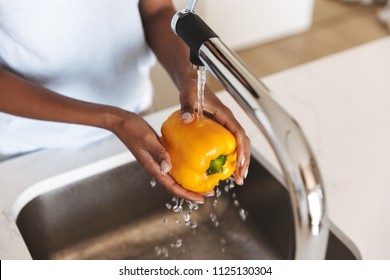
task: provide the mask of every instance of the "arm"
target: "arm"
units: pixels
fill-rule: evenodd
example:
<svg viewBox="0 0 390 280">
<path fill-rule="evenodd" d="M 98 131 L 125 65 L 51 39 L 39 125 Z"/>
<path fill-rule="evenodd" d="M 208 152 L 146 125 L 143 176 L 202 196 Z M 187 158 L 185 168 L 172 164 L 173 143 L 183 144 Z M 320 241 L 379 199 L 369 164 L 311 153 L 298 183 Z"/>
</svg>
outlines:
<svg viewBox="0 0 390 280">
<path fill-rule="evenodd" d="M 171 77 L 180 92 L 180 99 L 183 122 L 191 122 L 194 118 L 194 111 L 197 101 L 197 72 L 189 67 L 189 50 L 185 44 L 171 30 L 170 25 L 172 17 L 176 12 L 170 0 L 141 0 L 139 5 L 147 40 L 159 60 Z M 213 115 L 216 120 L 232 132 L 235 137 L 237 142 L 238 167 L 234 175 L 237 184 L 242 185 L 247 174 L 250 158 L 250 146 L 249 139 L 246 135 L 244 130 L 235 118 L 231 111 L 225 106 L 221 102 L 210 90 L 206 88 L 205 95 L 205 110 Z"/>
<path fill-rule="evenodd" d="M 170 192 L 189 200 L 197 201 L 202 203 L 203 199 L 201 195 L 190 192 L 178 185 L 172 177 L 166 174 L 169 170 L 169 156 L 159 141 L 158 137 L 150 126 L 139 115 L 115 107 L 91 103 L 69 98 L 34 84 L 15 75 L 0 67 L 0 111 L 11 114 L 34 119 L 86 125 L 105 129 L 114 133 L 130 150 L 145 169 Z"/>
<path fill-rule="evenodd" d="M 39 86 L 32 83 L 12 73 L 7 71 L 0 66 L 0 111 L 6 113 L 28 118 L 43 120 L 86 125 L 112 130 L 113 125 L 118 119 L 122 113 L 120 109 L 108 106 L 100 105 L 69 98 Z"/>
</svg>

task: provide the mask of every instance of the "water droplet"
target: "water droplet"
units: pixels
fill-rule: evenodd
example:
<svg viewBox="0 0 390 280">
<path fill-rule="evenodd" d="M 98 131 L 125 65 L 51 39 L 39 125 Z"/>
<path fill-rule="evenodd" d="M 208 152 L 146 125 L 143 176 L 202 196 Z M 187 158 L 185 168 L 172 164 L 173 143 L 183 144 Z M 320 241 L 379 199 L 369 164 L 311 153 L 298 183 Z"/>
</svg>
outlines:
<svg viewBox="0 0 390 280">
<path fill-rule="evenodd" d="M 164 224 L 167 224 L 168 223 L 168 219 L 166 218 L 164 218 L 163 221 Z"/>
<path fill-rule="evenodd" d="M 224 252 L 226 251 L 224 247 L 222 247 L 221 250 L 222 253 L 226 253 Z"/>
<path fill-rule="evenodd" d="M 218 203 L 218 200 L 215 199 L 213 202 L 213 207 L 216 208 Z"/>
<path fill-rule="evenodd" d="M 197 222 L 193 221 L 190 223 L 190 228 L 192 229 L 196 229 L 197 227 Z"/>
<path fill-rule="evenodd" d="M 168 258 L 168 249 L 163 247 L 161 248 L 157 246 L 155 246 L 155 250 L 156 256 L 161 256 L 165 258 Z"/>
<path fill-rule="evenodd" d="M 234 205 L 238 207 L 239 205 L 239 201 L 238 200 L 234 200 Z"/>
<path fill-rule="evenodd" d="M 240 208 L 242 209 L 239 209 L 239 215 L 243 222 L 244 221 L 245 221 L 248 215 L 248 212 L 244 209 Z"/>
<path fill-rule="evenodd" d="M 155 178 L 152 178 L 150 182 L 151 187 L 155 187 L 157 183 L 156 182 Z"/>
<path fill-rule="evenodd" d="M 175 247 L 178 248 L 180 248 L 182 245 L 182 239 L 177 239 L 175 243 Z"/>
<path fill-rule="evenodd" d="M 186 200 L 186 202 L 190 211 L 191 210 L 193 209 L 193 205 L 192 201 Z"/>
<path fill-rule="evenodd" d="M 195 210 L 195 211 L 199 209 L 199 204 L 197 202 L 193 202 L 193 210 Z"/>
<path fill-rule="evenodd" d="M 226 239 L 222 238 L 221 237 L 220 242 L 221 244 L 225 245 L 226 243 Z"/>
<path fill-rule="evenodd" d="M 165 205 L 168 210 L 171 210 L 172 209 L 172 205 L 170 203 L 166 203 Z"/>
<path fill-rule="evenodd" d="M 217 189 L 216 187 L 215 192 L 217 198 L 221 196 L 222 193 L 220 189 L 218 187 Z"/>
<path fill-rule="evenodd" d="M 210 218 L 215 227 L 218 227 L 219 226 L 219 222 L 217 218 L 216 214 L 212 213 L 210 213 Z"/>
<path fill-rule="evenodd" d="M 229 192 L 229 185 L 225 185 L 224 188 L 224 190 L 226 193 Z"/>
<path fill-rule="evenodd" d="M 237 196 L 236 192 L 233 192 L 232 194 L 232 198 L 236 198 Z"/>
<path fill-rule="evenodd" d="M 157 256 L 160 256 L 161 254 L 161 249 L 157 246 L 155 246 L 155 252 Z"/>
<path fill-rule="evenodd" d="M 161 248 L 161 255 L 166 258 L 168 258 L 169 254 L 169 252 L 167 248 Z"/>
<path fill-rule="evenodd" d="M 186 225 L 189 225 L 191 219 L 191 215 L 188 211 L 188 213 L 186 213 L 183 215 L 183 219 Z"/>
<path fill-rule="evenodd" d="M 198 203 L 186 200 L 186 202 L 190 211 L 192 210 L 196 210 L 195 211 L 199 209 L 199 205 Z"/>
<path fill-rule="evenodd" d="M 232 189 L 235 187 L 234 181 L 233 183 L 232 181 L 229 185 L 229 188 Z"/>
<path fill-rule="evenodd" d="M 176 214 L 178 212 L 182 212 L 183 208 L 182 206 L 184 201 L 183 199 L 180 199 L 180 202 L 177 198 L 176 201 L 176 203 L 174 207 L 173 206 L 173 210 Z"/>
</svg>

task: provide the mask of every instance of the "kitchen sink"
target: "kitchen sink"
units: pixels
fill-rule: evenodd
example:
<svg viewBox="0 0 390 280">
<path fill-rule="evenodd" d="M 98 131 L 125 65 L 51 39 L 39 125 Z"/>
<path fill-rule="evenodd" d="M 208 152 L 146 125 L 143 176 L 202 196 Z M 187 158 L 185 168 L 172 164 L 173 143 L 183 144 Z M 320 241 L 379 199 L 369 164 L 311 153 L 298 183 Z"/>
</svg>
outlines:
<svg viewBox="0 0 390 280">
<path fill-rule="evenodd" d="M 290 201 L 287 189 L 267 171 L 259 162 L 252 158 L 249 174 L 243 186 L 234 186 L 229 182 L 221 182 L 216 196 L 205 199 L 205 204 L 199 206 L 175 199 L 153 180 L 136 161 L 129 162 L 92 173 L 84 178 L 63 180 L 53 178 L 44 184 L 56 186 L 40 193 L 27 202 L 17 214 L 17 225 L 33 259 L 271 259 L 292 259 L 294 254 L 294 227 Z M 331 223 L 326 259 L 359 259 L 360 255 L 354 244 Z M 72 178 L 72 172 L 68 177 Z"/>
</svg>

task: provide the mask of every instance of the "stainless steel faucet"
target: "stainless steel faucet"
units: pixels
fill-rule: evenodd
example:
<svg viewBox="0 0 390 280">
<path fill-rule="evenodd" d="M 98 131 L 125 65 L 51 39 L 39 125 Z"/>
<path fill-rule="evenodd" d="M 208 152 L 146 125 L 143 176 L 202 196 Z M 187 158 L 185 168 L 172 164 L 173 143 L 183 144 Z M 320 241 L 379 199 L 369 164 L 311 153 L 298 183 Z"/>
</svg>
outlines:
<svg viewBox="0 0 390 280">
<path fill-rule="evenodd" d="M 306 137 L 296 121 L 272 98 L 270 90 L 250 71 L 233 51 L 225 45 L 210 27 L 195 13 L 196 1 L 189 1 L 188 8 L 179 12 L 172 19 L 172 30 L 187 43 L 193 53 L 197 55 L 202 63 L 222 84 L 266 137 L 274 151 L 283 172 L 285 184 L 289 192 L 294 215 L 295 237 L 295 259 L 325 259 L 329 230 L 323 182 L 317 163 Z"/>
</svg>

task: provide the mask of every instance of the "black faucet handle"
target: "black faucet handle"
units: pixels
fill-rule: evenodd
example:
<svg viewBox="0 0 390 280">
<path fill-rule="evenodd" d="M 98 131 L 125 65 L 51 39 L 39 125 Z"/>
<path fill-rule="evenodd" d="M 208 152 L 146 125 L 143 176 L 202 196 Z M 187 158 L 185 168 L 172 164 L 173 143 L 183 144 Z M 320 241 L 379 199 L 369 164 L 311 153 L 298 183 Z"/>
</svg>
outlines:
<svg viewBox="0 0 390 280">
<path fill-rule="evenodd" d="M 200 59 L 198 55 L 191 50 L 190 51 L 190 66 L 195 69 L 200 69 L 205 67 L 201 60 Z"/>
</svg>

